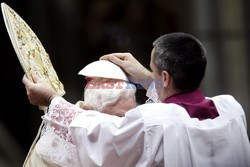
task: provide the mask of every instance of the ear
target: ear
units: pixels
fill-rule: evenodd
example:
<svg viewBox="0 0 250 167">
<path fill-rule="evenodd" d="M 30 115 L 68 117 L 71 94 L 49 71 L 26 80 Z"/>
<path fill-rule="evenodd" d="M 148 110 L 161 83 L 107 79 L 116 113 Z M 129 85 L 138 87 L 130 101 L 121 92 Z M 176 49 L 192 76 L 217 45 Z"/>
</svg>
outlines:
<svg viewBox="0 0 250 167">
<path fill-rule="evenodd" d="M 168 72 L 164 70 L 163 70 L 161 74 L 162 79 L 162 83 L 164 88 L 168 86 L 170 82 L 170 76 Z"/>
</svg>

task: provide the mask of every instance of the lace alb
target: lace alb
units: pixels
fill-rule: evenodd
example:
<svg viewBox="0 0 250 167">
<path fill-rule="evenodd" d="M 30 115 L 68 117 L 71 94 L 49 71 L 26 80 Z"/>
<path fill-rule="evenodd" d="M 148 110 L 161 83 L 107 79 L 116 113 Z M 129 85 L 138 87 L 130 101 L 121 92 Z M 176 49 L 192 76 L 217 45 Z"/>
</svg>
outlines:
<svg viewBox="0 0 250 167">
<path fill-rule="evenodd" d="M 77 152 L 72 135 L 70 131 L 69 126 L 72 121 L 81 111 L 78 107 L 70 105 L 69 103 L 62 99 L 55 105 L 51 104 L 50 108 L 45 114 L 42 118 L 43 118 L 44 124 L 41 134 L 40 138 L 37 143 L 35 149 L 38 155 L 47 163 L 52 166 L 72 167 L 76 167 L 80 166 Z"/>
</svg>

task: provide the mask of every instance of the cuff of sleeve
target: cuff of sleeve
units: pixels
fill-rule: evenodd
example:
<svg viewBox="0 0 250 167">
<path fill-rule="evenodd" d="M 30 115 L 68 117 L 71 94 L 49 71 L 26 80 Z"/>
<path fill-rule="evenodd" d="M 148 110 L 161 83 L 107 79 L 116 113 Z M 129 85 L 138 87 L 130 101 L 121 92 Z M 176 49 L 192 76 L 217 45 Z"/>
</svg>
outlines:
<svg viewBox="0 0 250 167">
<path fill-rule="evenodd" d="M 51 101 L 51 102 L 49 106 L 49 111 L 53 110 L 51 111 L 53 111 L 56 106 L 57 105 L 62 101 L 66 101 L 63 97 L 59 96 L 54 97 Z"/>
</svg>

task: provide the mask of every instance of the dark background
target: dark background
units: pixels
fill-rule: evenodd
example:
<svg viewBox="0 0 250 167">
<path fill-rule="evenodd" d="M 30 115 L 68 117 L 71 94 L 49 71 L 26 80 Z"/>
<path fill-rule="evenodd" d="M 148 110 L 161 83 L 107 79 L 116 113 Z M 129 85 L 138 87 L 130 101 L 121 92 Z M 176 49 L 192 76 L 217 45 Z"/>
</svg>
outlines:
<svg viewBox="0 0 250 167">
<path fill-rule="evenodd" d="M 77 74 L 83 67 L 94 60 L 98 60 L 101 55 L 116 52 L 131 52 L 144 66 L 149 67 L 151 49 L 153 40 L 162 34 L 179 31 L 191 33 L 201 40 L 207 49 L 208 65 L 205 78 L 202 84 L 202 89 L 206 96 L 214 96 L 220 94 L 231 94 L 240 102 L 245 110 L 249 124 L 250 107 L 249 103 L 250 83 L 249 67 L 250 61 L 250 23 L 249 16 L 250 5 L 248 0 L 188 0 L 184 1 L 178 0 L 173 1 L 167 0 L 93 0 L 89 1 L 79 0 L 7 0 L 0 2 L 5 2 L 12 8 L 26 21 L 36 34 L 49 54 L 54 67 L 66 91 L 65 98 L 73 103 L 82 98 L 83 87 L 86 80 Z M 1 93 L 0 129 L 0 167 L 21 166 L 39 127 L 43 113 L 35 106 L 30 105 L 26 95 L 25 89 L 21 81 L 24 74 L 8 35 L 2 17 L 0 17 Z M 145 102 L 144 90 L 138 90 L 137 95 L 138 103 Z"/>
</svg>

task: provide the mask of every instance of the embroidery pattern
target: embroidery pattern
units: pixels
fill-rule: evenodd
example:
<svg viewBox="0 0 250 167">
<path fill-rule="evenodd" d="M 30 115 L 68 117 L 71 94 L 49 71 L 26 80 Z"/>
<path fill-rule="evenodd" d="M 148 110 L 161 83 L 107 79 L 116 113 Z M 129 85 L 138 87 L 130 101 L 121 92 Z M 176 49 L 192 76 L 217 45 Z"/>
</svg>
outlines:
<svg viewBox="0 0 250 167">
<path fill-rule="evenodd" d="M 34 73 L 37 77 L 42 79 L 49 83 L 55 90 L 59 95 L 64 95 L 65 93 L 63 84 L 60 82 L 56 72 L 53 67 L 48 54 L 45 50 L 39 39 L 26 22 L 11 8 L 6 4 L 2 3 L 1 5 L 4 19 L 6 27 L 8 31 L 11 41 L 21 65 L 25 72 L 27 77 L 31 79 L 31 73 Z"/>
</svg>

